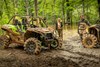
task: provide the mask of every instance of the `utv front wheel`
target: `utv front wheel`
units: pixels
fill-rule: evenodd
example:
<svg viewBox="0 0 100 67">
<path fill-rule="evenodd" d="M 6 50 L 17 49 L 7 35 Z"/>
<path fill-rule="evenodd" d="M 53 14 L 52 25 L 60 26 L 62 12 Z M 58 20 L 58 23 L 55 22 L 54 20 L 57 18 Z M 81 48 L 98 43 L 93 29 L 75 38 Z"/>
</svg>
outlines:
<svg viewBox="0 0 100 67">
<path fill-rule="evenodd" d="M 97 39 L 96 36 L 95 36 L 91 34 L 85 34 L 87 35 L 83 36 L 83 38 L 82 42 L 83 46 L 87 48 L 91 48 L 95 47 L 97 43 Z"/>
<path fill-rule="evenodd" d="M 51 48 L 57 48 L 59 44 L 58 42 L 59 41 L 55 39 L 51 44 Z"/>
<path fill-rule="evenodd" d="M 24 45 L 24 47 L 25 51 L 29 54 L 39 54 L 41 50 L 41 42 L 35 38 L 31 38 L 27 39 Z"/>
</svg>

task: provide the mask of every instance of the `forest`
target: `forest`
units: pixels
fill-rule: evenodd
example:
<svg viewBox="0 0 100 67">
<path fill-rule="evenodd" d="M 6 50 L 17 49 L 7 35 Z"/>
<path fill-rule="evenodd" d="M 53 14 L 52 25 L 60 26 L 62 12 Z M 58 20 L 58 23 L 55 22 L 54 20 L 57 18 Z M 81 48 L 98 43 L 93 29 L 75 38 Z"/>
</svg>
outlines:
<svg viewBox="0 0 100 67">
<path fill-rule="evenodd" d="M 0 0 L 0 67 L 100 67 L 100 0 Z"/>
<path fill-rule="evenodd" d="M 0 23 L 1 25 L 7 23 L 11 17 L 17 14 L 18 15 L 30 15 L 30 17 L 33 13 L 34 17 L 46 17 L 48 25 L 49 24 L 55 24 L 53 23 L 57 21 L 56 20 L 59 16 L 62 19 L 64 24 L 76 25 L 77 23 L 80 19 L 80 15 L 83 14 L 86 16 L 86 20 L 87 18 L 92 25 L 93 22 L 93 25 L 96 21 L 97 20 L 99 19 L 100 15 L 100 4 L 99 0 L 0 0 Z"/>
</svg>

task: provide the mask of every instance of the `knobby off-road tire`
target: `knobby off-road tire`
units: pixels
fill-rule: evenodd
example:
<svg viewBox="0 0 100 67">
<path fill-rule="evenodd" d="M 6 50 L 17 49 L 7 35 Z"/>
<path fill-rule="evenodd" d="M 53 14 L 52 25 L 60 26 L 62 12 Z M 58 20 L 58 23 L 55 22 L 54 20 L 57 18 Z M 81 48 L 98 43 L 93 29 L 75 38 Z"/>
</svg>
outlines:
<svg viewBox="0 0 100 67">
<path fill-rule="evenodd" d="M 40 53 L 41 49 L 41 43 L 38 39 L 34 38 L 30 38 L 28 39 L 27 39 L 24 45 L 24 47 L 25 51 L 29 54 L 36 54 L 36 55 Z"/>
<path fill-rule="evenodd" d="M 55 39 L 57 38 L 55 38 L 51 45 L 51 48 L 55 49 L 56 48 L 61 48 L 62 46 L 62 39 L 60 38 Z"/>
<path fill-rule="evenodd" d="M 55 49 L 56 48 L 58 47 L 59 43 L 57 39 L 53 39 L 55 40 L 51 43 L 51 48 Z"/>
<path fill-rule="evenodd" d="M 89 26 L 85 23 L 80 23 L 79 28 L 80 30 L 84 30 Z"/>
<path fill-rule="evenodd" d="M 88 25 L 85 24 L 87 23 L 80 23 L 78 31 L 80 35 L 86 34 L 87 32 Z"/>
<path fill-rule="evenodd" d="M 97 37 L 91 34 L 85 34 L 83 37 L 82 43 L 84 47 L 89 48 L 91 48 L 96 47 L 97 41 Z"/>
<path fill-rule="evenodd" d="M 9 47 L 10 41 L 10 37 L 7 35 L 1 35 L 0 38 L 0 47 L 1 49 L 5 49 Z"/>
</svg>

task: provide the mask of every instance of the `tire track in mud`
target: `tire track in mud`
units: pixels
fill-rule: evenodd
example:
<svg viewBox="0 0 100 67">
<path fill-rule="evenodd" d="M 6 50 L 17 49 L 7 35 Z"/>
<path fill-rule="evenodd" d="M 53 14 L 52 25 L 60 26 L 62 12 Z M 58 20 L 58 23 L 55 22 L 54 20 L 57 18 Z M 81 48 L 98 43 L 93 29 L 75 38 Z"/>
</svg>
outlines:
<svg viewBox="0 0 100 67">
<path fill-rule="evenodd" d="M 75 33 L 76 34 L 71 34 L 70 32 L 66 34 L 63 34 L 68 37 L 64 37 L 63 41 L 64 39 L 62 49 L 59 50 L 62 52 L 60 52 L 62 56 L 66 58 L 67 59 L 69 59 L 77 63 L 77 65 L 78 63 L 80 67 L 100 67 L 100 53 L 97 51 L 100 51 L 100 47 L 99 49 L 94 49 L 96 48 L 91 49 L 87 48 L 87 49 L 82 46 L 79 36 Z"/>
<path fill-rule="evenodd" d="M 91 58 L 89 55 L 82 53 L 76 52 L 65 50 L 60 50 L 61 52 L 62 57 L 66 58 L 64 59 L 69 59 L 78 64 L 79 64 L 80 67 L 86 67 L 86 66 L 90 67 L 95 67 L 96 64 L 97 65 L 98 65 L 100 61 L 100 58 L 98 57 L 92 56 L 91 54 Z M 98 66 L 96 66 L 96 67 L 100 67 Z M 93 66 L 91 66 L 91 65 L 92 65 Z"/>
</svg>

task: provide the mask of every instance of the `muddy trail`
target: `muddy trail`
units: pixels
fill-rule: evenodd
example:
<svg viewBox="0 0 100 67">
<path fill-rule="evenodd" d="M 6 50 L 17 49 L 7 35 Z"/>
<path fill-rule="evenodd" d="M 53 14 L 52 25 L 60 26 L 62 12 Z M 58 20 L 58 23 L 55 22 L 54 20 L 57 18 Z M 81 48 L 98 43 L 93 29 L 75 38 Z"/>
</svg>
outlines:
<svg viewBox="0 0 100 67">
<path fill-rule="evenodd" d="M 81 67 L 100 67 L 100 51 L 99 53 L 100 49 L 100 48 L 91 48 L 93 49 L 85 48 L 83 47 L 81 42 L 80 39 L 79 35 L 77 34 L 77 30 L 70 30 L 66 31 L 67 33 L 67 35 L 64 31 L 64 35 L 65 35 L 63 40 L 65 41 L 63 42 L 64 44 L 61 50 L 61 55 L 63 55 L 63 57 L 67 58 L 75 62 Z"/>
<path fill-rule="evenodd" d="M 81 42 L 76 30 L 64 30 L 63 44 L 62 48 L 58 50 L 59 49 L 53 50 L 42 50 L 41 54 L 37 55 L 31 55 L 25 54 L 27 53 L 23 50 L 22 46 L 21 48 L 17 47 L 15 47 L 16 45 L 13 46 L 12 44 L 8 49 L 5 50 L 1 49 L 0 52 L 0 67 L 100 67 L 100 48 L 96 48 L 90 49 L 84 48 L 81 44 Z"/>
<path fill-rule="evenodd" d="M 66 58 L 61 57 L 57 54 L 60 52 L 55 50 L 49 51 L 44 51 L 39 55 L 30 55 L 26 54 L 23 50 L 17 49 L 8 49 L 10 50 L 6 49 L 8 50 L 1 51 L 0 55 L 1 55 L 2 52 L 2 56 L 0 56 L 0 62 L 0 67 L 79 67 L 78 64 L 77 64 L 69 59 L 69 60 L 64 59 Z"/>
</svg>

